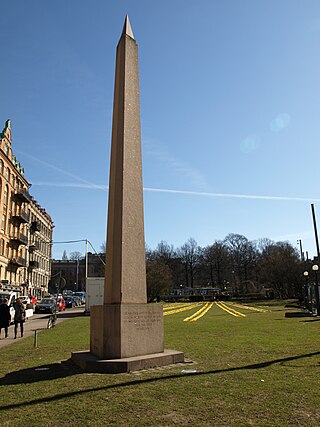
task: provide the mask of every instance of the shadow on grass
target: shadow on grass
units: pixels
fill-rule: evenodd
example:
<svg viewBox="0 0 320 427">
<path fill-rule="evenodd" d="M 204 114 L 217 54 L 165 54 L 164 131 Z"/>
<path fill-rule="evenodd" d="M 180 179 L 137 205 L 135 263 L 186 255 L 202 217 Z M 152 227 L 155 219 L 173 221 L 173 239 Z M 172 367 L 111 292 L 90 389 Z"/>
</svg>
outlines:
<svg viewBox="0 0 320 427">
<path fill-rule="evenodd" d="M 81 306 L 78 311 L 70 311 L 72 312 L 67 311 L 59 312 L 57 315 L 58 318 L 64 319 L 69 318 L 80 317 L 85 315 L 84 311 L 84 307 L 82 307 Z M 81 308 L 81 311 L 80 309 Z"/>
<path fill-rule="evenodd" d="M 274 364 L 283 364 L 286 362 L 320 355 L 320 351 L 285 358 L 277 359 L 261 363 L 253 364 L 237 367 L 200 372 L 184 373 L 173 374 L 156 378 L 142 379 L 137 379 L 130 381 L 82 390 L 72 392 L 56 394 L 56 396 L 39 398 L 28 401 L 0 406 L 1 410 L 20 408 L 27 406 L 56 401 L 97 391 L 110 390 L 124 387 L 137 386 L 147 383 L 154 383 L 186 377 L 195 377 L 207 375 L 211 375 L 228 372 L 232 372 L 242 370 L 254 370 L 268 367 Z M 5 385 L 30 383 L 68 377 L 83 372 L 76 368 L 69 360 L 62 363 L 57 363 L 48 365 L 44 365 L 37 368 L 32 368 L 9 373 L 4 377 L 0 379 L 0 386 Z"/>
</svg>

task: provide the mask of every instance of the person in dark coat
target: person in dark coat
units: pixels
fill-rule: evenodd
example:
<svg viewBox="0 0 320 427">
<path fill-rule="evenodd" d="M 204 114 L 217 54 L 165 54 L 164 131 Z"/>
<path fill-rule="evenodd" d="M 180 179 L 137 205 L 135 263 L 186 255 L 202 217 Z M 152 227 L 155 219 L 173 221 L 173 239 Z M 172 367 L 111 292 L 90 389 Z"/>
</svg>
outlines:
<svg viewBox="0 0 320 427">
<path fill-rule="evenodd" d="M 5 298 L 4 299 L 0 306 L 0 337 L 1 335 L 1 331 L 3 327 L 5 331 L 5 338 L 9 337 L 8 336 L 8 328 L 11 320 L 10 309 L 8 305 L 8 300 L 9 299 Z"/>
<path fill-rule="evenodd" d="M 20 324 L 20 329 L 21 337 L 23 337 L 23 330 L 24 332 L 23 324 L 25 320 L 26 312 L 25 314 L 25 309 L 22 303 L 20 298 L 17 298 L 16 302 L 14 306 L 15 311 L 14 320 L 14 337 L 16 340 L 17 336 L 18 324 Z"/>
</svg>

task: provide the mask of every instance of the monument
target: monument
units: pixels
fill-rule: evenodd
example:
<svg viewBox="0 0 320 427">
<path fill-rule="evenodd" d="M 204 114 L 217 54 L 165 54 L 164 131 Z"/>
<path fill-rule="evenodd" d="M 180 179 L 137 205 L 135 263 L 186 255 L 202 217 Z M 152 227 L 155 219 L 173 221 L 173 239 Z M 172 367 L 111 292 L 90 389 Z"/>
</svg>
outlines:
<svg viewBox="0 0 320 427">
<path fill-rule="evenodd" d="M 172 350 L 164 350 L 162 305 L 147 303 L 143 200 L 139 81 L 138 68 L 138 49 L 127 15 L 117 48 L 116 61 L 110 174 L 109 185 L 108 215 L 104 296 L 104 305 L 91 307 L 90 330 L 90 352 L 80 352 L 72 353 L 72 360 L 86 371 L 117 373 L 131 371 L 172 364 L 184 361 L 184 353 Z"/>
</svg>

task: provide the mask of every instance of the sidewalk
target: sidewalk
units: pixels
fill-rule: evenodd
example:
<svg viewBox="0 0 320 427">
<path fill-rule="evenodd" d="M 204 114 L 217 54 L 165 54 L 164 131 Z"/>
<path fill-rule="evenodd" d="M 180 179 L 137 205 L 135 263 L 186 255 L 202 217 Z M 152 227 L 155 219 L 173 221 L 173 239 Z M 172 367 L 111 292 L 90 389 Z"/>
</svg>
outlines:
<svg viewBox="0 0 320 427">
<path fill-rule="evenodd" d="M 50 316 L 49 314 L 35 314 L 27 320 L 24 324 L 24 335 L 22 339 L 20 336 L 20 331 L 18 326 L 17 339 L 14 339 L 14 325 L 11 325 L 9 328 L 8 338 L 4 338 L 5 334 L 2 328 L 1 334 L 0 345 L 0 349 L 5 346 L 12 344 L 18 341 L 27 337 L 34 336 L 35 334 L 34 330 L 38 329 L 38 334 L 42 329 L 46 329 L 47 327 L 48 320 Z M 80 316 L 84 314 L 85 306 L 79 306 L 81 307 L 69 308 L 64 311 L 57 314 L 57 324 L 76 316 Z"/>
</svg>

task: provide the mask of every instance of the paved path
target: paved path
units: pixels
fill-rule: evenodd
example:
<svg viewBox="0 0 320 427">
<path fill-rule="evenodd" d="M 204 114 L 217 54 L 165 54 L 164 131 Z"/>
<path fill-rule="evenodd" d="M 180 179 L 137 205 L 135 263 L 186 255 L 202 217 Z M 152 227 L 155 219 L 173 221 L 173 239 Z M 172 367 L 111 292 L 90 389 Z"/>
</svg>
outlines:
<svg viewBox="0 0 320 427">
<path fill-rule="evenodd" d="M 34 331 L 35 329 L 39 330 L 47 328 L 48 319 L 50 315 L 48 314 L 35 314 L 27 320 L 24 324 L 24 337 L 20 339 L 20 332 L 18 327 L 17 339 L 14 339 L 14 327 L 12 324 L 9 328 L 9 334 L 8 338 L 4 338 L 4 330 L 1 331 L 0 349 L 5 346 L 15 343 L 22 339 L 27 337 L 34 336 L 35 332 Z M 85 306 L 79 306 L 81 307 L 69 308 L 62 312 L 58 313 L 57 318 L 57 324 L 61 322 L 69 319 L 76 316 L 80 316 L 84 314 Z"/>
</svg>

